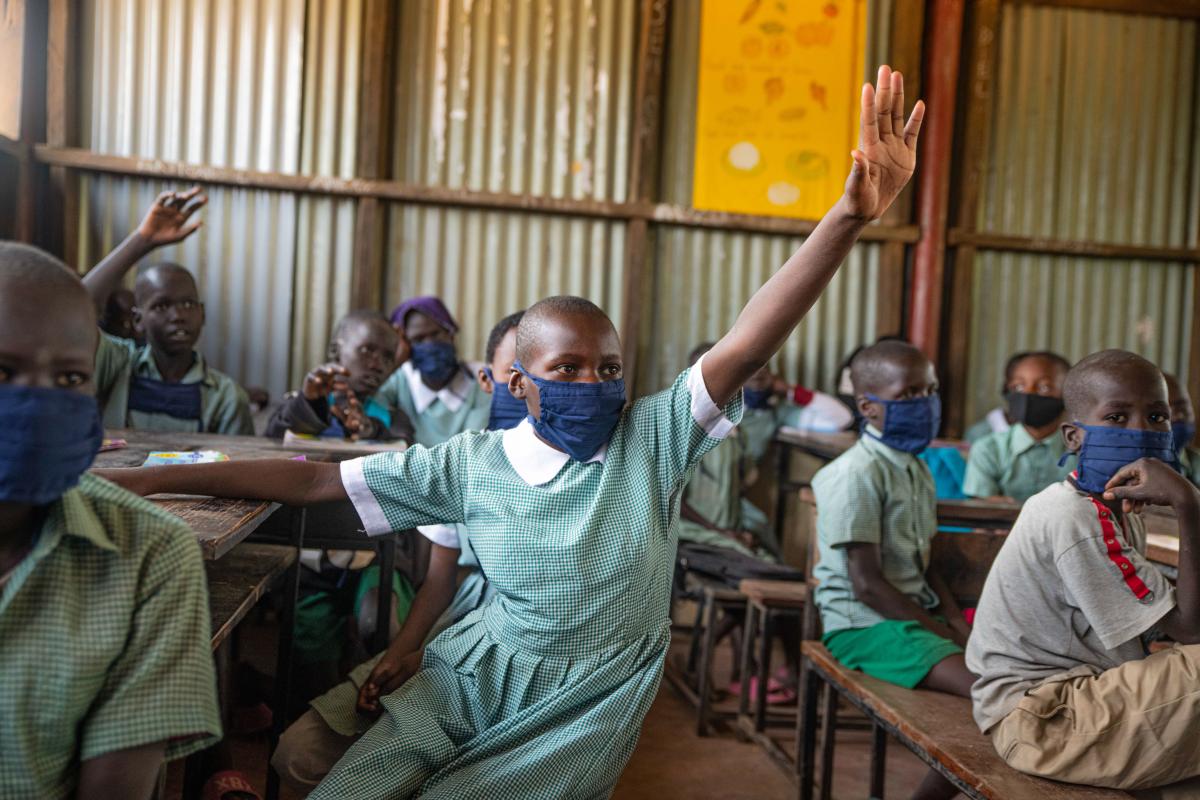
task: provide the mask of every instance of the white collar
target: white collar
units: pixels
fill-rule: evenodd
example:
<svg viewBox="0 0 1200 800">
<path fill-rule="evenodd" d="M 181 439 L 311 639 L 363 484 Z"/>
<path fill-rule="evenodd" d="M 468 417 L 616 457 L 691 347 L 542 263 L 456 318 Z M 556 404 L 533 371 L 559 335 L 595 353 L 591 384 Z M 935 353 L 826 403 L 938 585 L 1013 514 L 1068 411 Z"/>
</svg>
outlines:
<svg viewBox="0 0 1200 800">
<path fill-rule="evenodd" d="M 988 412 L 986 419 L 992 432 L 1000 432 L 1008 430 L 1010 426 L 1003 408 L 997 407 Z"/>
<path fill-rule="evenodd" d="M 515 427 L 504 431 L 502 442 L 506 456 L 511 466 L 528 485 L 537 486 L 547 483 L 554 478 L 571 459 L 569 455 L 550 446 L 538 438 L 528 417 Z M 586 463 L 604 463 L 606 455 L 607 442 Z"/>
<path fill-rule="evenodd" d="M 461 362 L 455 375 L 445 387 L 436 391 L 428 387 L 423 381 L 419 372 L 410 361 L 402 364 L 401 369 L 407 381 L 413 401 L 415 412 L 420 415 L 436 400 L 440 400 L 452 413 L 459 410 L 468 396 L 474 380 L 465 371 Z"/>
</svg>

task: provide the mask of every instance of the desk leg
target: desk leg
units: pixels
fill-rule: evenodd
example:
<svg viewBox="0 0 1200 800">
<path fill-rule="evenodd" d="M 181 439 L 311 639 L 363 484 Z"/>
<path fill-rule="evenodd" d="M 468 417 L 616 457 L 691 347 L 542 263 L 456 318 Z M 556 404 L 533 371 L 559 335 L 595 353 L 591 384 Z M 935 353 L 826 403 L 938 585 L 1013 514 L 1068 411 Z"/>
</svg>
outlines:
<svg viewBox="0 0 1200 800">
<path fill-rule="evenodd" d="M 785 526 L 784 521 L 787 508 L 787 492 L 785 488 L 788 484 L 790 479 L 791 447 L 781 442 L 776 442 L 776 503 L 774 523 L 775 531 L 775 540 L 782 551 L 785 534 Z"/>
<path fill-rule="evenodd" d="M 283 599 L 278 644 L 274 709 L 268 760 L 267 783 L 267 800 L 277 800 L 279 793 L 279 776 L 270 764 L 270 759 L 287 724 L 291 693 L 295 617 L 298 598 L 300 571 L 299 551 L 303 546 L 306 521 L 306 509 L 296 507 L 292 510 L 291 543 L 297 550 L 297 557 L 285 576 L 281 590 Z"/>
<path fill-rule="evenodd" d="M 376 627 L 373 637 L 372 651 L 376 653 L 383 651 L 388 646 L 390 639 L 390 626 L 394 593 L 393 586 L 396 558 L 396 538 L 393 533 L 380 540 L 379 565 L 379 581 L 377 595 Z"/>
</svg>

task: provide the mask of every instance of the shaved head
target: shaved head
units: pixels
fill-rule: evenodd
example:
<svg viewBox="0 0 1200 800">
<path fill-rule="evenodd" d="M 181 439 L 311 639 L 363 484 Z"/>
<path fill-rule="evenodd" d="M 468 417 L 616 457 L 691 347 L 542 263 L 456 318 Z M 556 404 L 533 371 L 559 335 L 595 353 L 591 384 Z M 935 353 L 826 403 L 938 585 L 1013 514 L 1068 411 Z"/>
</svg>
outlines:
<svg viewBox="0 0 1200 800">
<path fill-rule="evenodd" d="M 548 297 L 536 303 L 526 310 L 517 329 L 516 347 L 518 360 L 525 365 L 531 364 L 545 345 L 551 329 L 564 324 L 570 326 L 573 320 L 584 320 L 591 325 L 602 321 L 615 336 L 615 329 L 605 312 L 592 302 L 580 297 L 563 295 Z"/>
<path fill-rule="evenodd" d="M 198 295 L 195 279 L 191 272 L 179 264 L 168 262 L 152 264 L 140 271 L 136 280 L 134 288 L 135 302 L 140 306 L 144 306 L 149 296 L 156 290 L 170 282 L 177 281 L 185 281 L 190 284 L 193 291 Z"/>
<path fill-rule="evenodd" d="M 1092 354 L 1079 361 L 1067 374 L 1063 394 L 1068 420 L 1081 420 L 1088 416 L 1091 409 L 1108 398 L 1115 386 L 1137 386 L 1143 394 L 1160 396 L 1163 402 L 1167 402 L 1167 386 L 1162 374 L 1156 365 L 1141 356 L 1124 350 L 1110 349 Z"/>
<path fill-rule="evenodd" d="M 914 371 L 923 371 L 933 369 L 928 358 L 916 347 L 902 340 L 888 339 L 862 349 L 853 359 L 850 365 L 852 381 L 856 395 L 881 394 L 888 387 Z"/>
<path fill-rule="evenodd" d="M 91 307 L 90 298 L 78 275 L 55 257 L 37 248 L 16 242 L 0 241 L 0 280 L 7 289 L 25 286 L 37 286 L 62 291 L 67 298 L 84 300 Z"/>
</svg>

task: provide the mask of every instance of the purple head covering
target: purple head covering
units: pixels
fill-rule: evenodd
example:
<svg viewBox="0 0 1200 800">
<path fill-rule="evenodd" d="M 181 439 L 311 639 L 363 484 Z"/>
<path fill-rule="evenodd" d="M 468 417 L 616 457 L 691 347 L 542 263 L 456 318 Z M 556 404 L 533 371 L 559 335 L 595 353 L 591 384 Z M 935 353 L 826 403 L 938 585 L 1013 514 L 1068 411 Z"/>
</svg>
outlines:
<svg viewBox="0 0 1200 800">
<path fill-rule="evenodd" d="M 391 312 L 390 319 L 393 325 L 403 326 L 409 313 L 416 311 L 420 312 L 436 322 L 443 329 L 452 334 L 456 334 L 460 328 L 442 301 L 437 296 L 417 296 L 409 299 L 400 304 Z"/>
</svg>

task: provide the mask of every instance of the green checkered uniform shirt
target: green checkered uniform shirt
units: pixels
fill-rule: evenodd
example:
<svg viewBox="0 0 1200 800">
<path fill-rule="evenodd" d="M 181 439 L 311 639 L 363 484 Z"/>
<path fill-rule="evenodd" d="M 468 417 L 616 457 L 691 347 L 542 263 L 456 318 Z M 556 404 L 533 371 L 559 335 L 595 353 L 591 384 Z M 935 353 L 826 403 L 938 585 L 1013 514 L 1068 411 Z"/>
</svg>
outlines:
<svg viewBox="0 0 1200 800">
<path fill-rule="evenodd" d="M 79 763 L 114 751 L 167 741 L 167 758 L 178 758 L 217 741 L 221 732 L 210 640 L 208 596 L 200 551 L 192 532 L 179 519 L 98 477 L 84 475 L 79 485 L 50 506 L 33 549 L 11 573 L 0 593 L 0 797 L 42 799 L 74 796 Z"/>
<path fill-rule="evenodd" d="M 1049 486 L 1065 479 L 1074 467 L 1073 458 L 1061 467 L 1057 465 L 1064 452 L 1064 445 L 1058 432 L 1038 442 L 1031 436 L 1023 424 L 1017 423 L 1006 430 L 985 435 L 971 446 L 963 486 L 964 493 L 973 497 L 1007 496 L 1022 502 Z"/>
</svg>

